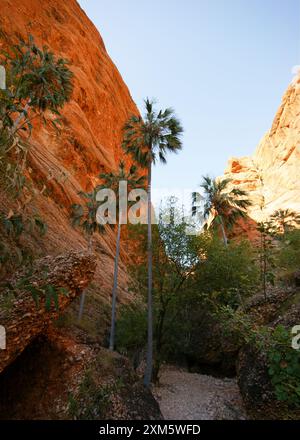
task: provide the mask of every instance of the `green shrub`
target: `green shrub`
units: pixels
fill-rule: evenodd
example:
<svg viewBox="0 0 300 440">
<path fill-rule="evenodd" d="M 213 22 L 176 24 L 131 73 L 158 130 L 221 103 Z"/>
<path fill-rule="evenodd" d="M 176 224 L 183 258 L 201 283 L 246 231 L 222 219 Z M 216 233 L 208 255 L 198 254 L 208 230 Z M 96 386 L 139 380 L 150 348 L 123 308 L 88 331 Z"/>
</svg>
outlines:
<svg viewBox="0 0 300 440">
<path fill-rule="evenodd" d="M 97 384 L 90 370 L 88 370 L 85 374 L 83 379 L 80 385 L 78 393 L 69 395 L 69 409 L 68 407 L 69 414 L 72 419 L 87 420 L 92 420 L 104 418 L 111 403 L 112 394 L 116 391 L 116 384 Z"/>
<path fill-rule="evenodd" d="M 4 283 L 3 296 L 4 300 L 7 297 L 12 298 L 12 297 L 16 298 L 19 294 L 25 291 L 30 293 L 37 307 L 39 307 L 40 301 L 44 301 L 46 311 L 50 311 L 53 304 L 56 310 L 60 309 L 59 308 L 59 295 L 63 295 L 68 296 L 69 292 L 63 287 L 58 287 L 51 284 L 47 283 L 45 278 L 45 283 L 39 285 L 31 281 L 32 271 L 31 269 L 27 274 L 23 277 L 14 285 L 10 283 Z M 43 274 L 46 279 L 47 275 L 45 271 Z"/>
<path fill-rule="evenodd" d="M 291 333 L 282 326 L 277 326 L 272 335 L 269 343 L 270 345 L 267 354 L 269 369 L 268 371 L 278 400 L 285 402 L 289 405 L 299 408 L 300 406 L 300 351 L 296 350 L 291 347 Z"/>
<path fill-rule="evenodd" d="M 273 329 L 265 327 L 256 327 L 249 316 L 241 311 L 235 311 L 228 307 L 220 307 L 217 313 L 218 318 L 222 321 L 224 330 L 232 339 L 237 341 L 242 346 L 250 343 L 257 351 L 266 353 L 267 357 L 268 372 L 277 399 L 297 408 L 300 407 L 300 350 L 296 350 L 291 347 L 291 335 L 289 331 L 280 325 Z"/>
<path fill-rule="evenodd" d="M 145 305 L 141 303 L 130 305 L 122 305 L 120 312 L 120 316 L 117 321 L 116 330 L 116 346 L 118 351 L 125 354 L 134 355 L 145 347 L 147 332 L 147 315 Z"/>
<path fill-rule="evenodd" d="M 300 229 L 296 229 L 286 233 L 282 239 L 278 257 L 278 266 L 282 269 L 287 273 L 291 273 L 296 270 L 300 269 Z"/>
<path fill-rule="evenodd" d="M 255 263 L 255 257 L 253 249 L 248 241 L 237 242 L 231 241 L 227 247 L 216 237 L 204 234 L 199 237 L 199 248 L 202 258 L 195 271 L 195 282 L 199 291 L 209 296 L 214 303 L 236 307 L 255 291 L 258 285 L 258 269 Z"/>
</svg>

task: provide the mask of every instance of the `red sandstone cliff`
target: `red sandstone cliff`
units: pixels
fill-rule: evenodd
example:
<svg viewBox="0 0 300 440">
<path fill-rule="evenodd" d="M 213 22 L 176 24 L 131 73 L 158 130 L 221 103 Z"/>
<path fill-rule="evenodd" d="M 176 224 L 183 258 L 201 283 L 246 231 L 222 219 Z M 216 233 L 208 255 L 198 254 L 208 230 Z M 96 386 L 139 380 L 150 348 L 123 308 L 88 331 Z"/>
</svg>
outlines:
<svg viewBox="0 0 300 440">
<path fill-rule="evenodd" d="M 231 158 L 224 176 L 233 179 L 233 183 L 248 192 L 254 205 L 249 210 L 249 215 L 253 220 L 258 221 L 265 219 L 277 209 L 290 209 L 300 213 L 300 96 L 300 78 L 298 75 L 288 88 L 284 96 L 280 107 L 276 115 L 271 128 L 266 134 L 261 141 L 252 157 Z"/>
<path fill-rule="evenodd" d="M 90 189 L 97 175 L 104 170 L 111 170 L 115 168 L 122 154 L 120 146 L 122 126 L 130 114 L 137 113 L 137 109 L 117 69 L 109 57 L 99 33 L 75 0 L 68 0 L 64 2 L 57 0 L 1 0 L 0 27 L 9 42 L 16 42 L 18 38 L 32 34 L 39 46 L 46 45 L 58 56 L 69 59 L 74 76 L 74 89 L 72 99 L 63 109 L 64 127 L 59 136 L 43 125 L 36 126 L 31 137 L 30 165 L 33 170 L 32 176 L 40 190 L 44 185 L 44 192 L 37 195 L 33 204 L 47 224 L 49 229 L 45 239 L 39 241 L 37 247 L 44 253 L 56 254 L 74 249 L 78 250 L 86 248 L 86 240 L 80 231 L 74 230 L 70 224 L 69 215 L 70 205 L 76 201 L 78 191 Z M 109 230 L 96 244 L 99 260 L 95 281 L 99 293 L 106 297 L 111 288 L 115 239 L 114 233 Z M 120 284 L 125 286 L 126 274 L 124 266 L 121 262 Z M 3 194 L 2 201 L 3 206 L 8 202 Z"/>
</svg>

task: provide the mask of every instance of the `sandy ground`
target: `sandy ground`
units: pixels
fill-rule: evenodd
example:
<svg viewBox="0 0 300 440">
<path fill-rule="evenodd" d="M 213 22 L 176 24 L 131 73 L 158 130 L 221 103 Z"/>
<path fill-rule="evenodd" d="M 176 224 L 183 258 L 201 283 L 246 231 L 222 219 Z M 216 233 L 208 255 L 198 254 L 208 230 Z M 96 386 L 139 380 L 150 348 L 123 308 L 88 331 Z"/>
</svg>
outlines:
<svg viewBox="0 0 300 440">
<path fill-rule="evenodd" d="M 246 416 L 236 380 L 229 378 L 222 379 L 200 374 L 186 372 L 186 371 L 171 367 L 165 367 L 162 372 L 160 382 L 160 386 L 155 388 L 153 392 L 160 406 L 161 412 L 166 420 L 176 419 L 179 420 L 245 420 Z"/>
</svg>

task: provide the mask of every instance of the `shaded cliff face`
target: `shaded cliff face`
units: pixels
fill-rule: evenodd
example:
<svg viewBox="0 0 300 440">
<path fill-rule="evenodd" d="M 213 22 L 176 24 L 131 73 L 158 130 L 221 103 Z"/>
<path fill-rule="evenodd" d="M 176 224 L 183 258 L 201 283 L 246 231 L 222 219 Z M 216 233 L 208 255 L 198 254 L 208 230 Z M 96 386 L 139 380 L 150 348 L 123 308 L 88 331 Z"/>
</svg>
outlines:
<svg viewBox="0 0 300 440">
<path fill-rule="evenodd" d="M 38 0 L 1 0 L 0 28 L 9 43 L 15 43 L 21 35 L 24 39 L 31 33 L 39 46 L 47 45 L 57 56 L 69 59 L 74 76 L 74 89 L 71 101 L 64 108 L 62 112 L 64 125 L 62 132 L 58 135 L 46 126 L 36 124 L 30 141 L 31 145 L 29 160 L 32 171 L 31 175 L 38 190 L 32 204 L 47 224 L 49 229 L 45 238 L 38 241 L 37 248 L 42 254 L 46 252 L 55 254 L 74 249 L 78 250 L 86 248 L 87 244 L 82 233 L 71 228 L 69 217 L 71 204 L 78 201 L 78 190 L 90 190 L 99 172 L 115 170 L 122 154 L 120 145 L 123 124 L 130 115 L 139 113 L 118 71 L 106 52 L 104 44 L 98 32 L 75 0 L 64 2 L 57 0 L 49 0 L 45 2 Z M 96 273 L 96 282 L 101 294 L 106 297 L 111 287 L 115 241 L 115 232 L 108 229 L 101 239 L 95 239 L 95 247 L 98 252 L 100 264 Z M 120 281 L 125 287 L 126 275 L 124 266 L 121 262 Z M 1 204 L 5 207 L 11 202 L 1 195 Z M 2 39 L 2 47 L 6 44 Z"/>
<path fill-rule="evenodd" d="M 284 96 L 280 107 L 276 115 L 271 128 L 266 134 L 261 141 L 252 157 L 230 158 L 224 177 L 233 179 L 233 184 L 248 192 L 253 204 L 249 209 L 249 216 L 257 222 L 268 218 L 276 209 L 290 209 L 300 213 L 300 182 L 299 178 L 300 164 L 300 77 L 297 77 L 288 88 Z"/>
</svg>

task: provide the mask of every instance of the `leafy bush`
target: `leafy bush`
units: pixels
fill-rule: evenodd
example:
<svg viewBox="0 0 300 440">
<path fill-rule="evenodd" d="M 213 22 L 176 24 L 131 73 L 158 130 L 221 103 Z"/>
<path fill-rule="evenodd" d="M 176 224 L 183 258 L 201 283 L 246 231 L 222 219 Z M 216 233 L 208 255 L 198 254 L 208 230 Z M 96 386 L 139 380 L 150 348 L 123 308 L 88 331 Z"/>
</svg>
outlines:
<svg viewBox="0 0 300 440">
<path fill-rule="evenodd" d="M 115 384 L 107 384 L 101 385 L 97 384 L 91 372 L 87 370 L 80 385 L 78 393 L 76 395 L 72 394 L 69 395 L 69 414 L 73 419 L 86 420 L 98 420 L 105 417 L 105 414 L 110 404 L 111 396 L 116 390 Z"/>
<path fill-rule="evenodd" d="M 274 387 L 277 399 L 295 407 L 300 407 L 300 351 L 296 350 L 291 347 L 291 336 L 289 331 L 282 326 L 277 326 L 272 335 L 269 343 L 270 345 L 267 354 L 269 369 L 268 371 L 271 378 L 271 381 Z"/>
<path fill-rule="evenodd" d="M 46 282 L 46 280 L 44 284 L 39 285 L 36 283 L 31 281 L 32 272 L 31 270 L 14 285 L 10 283 L 4 283 L 3 298 L 5 299 L 7 295 L 9 298 L 16 297 L 23 291 L 29 292 L 31 295 L 37 307 L 39 307 L 40 301 L 43 300 L 45 301 L 45 309 L 50 312 L 52 305 L 52 303 L 57 311 L 59 308 L 59 294 L 63 295 L 68 296 L 69 294 L 66 288 L 60 287 L 55 286 Z M 45 271 L 44 276 L 45 280 L 47 275 Z"/>
<path fill-rule="evenodd" d="M 286 233 L 282 239 L 282 245 L 279 251 L 278 260 L 278 266 L 282 269 L 287 273 L 291 273 L 296 270 L 300 269 L 300 229 L 295 229 Z"/>
<path fill-rule="evenodd" d="M 170 223 L 166 224 L 163 211 L 160 216 L 158 226 L 153 229 L 153 298 L 154 380 L 158 378 L 159 369 L 162 362 L 182 360 L 188 355 L 192 355 L 202 348 L 201 334 L 207 331 L 206 327 L 214 322 L 213 312 L 218 305 L 229 305 L 235 310 L 244 298 L 250 295 L 258 284 L 258 271 L 253 261 L 254 255 L 248 242 L 230 243 L 227 247 L 216 237 L 207 232 L 197 236 L 186 235 L 186 223 L 176 221 L 180 213 L 171 200 Z M 145 347 L 147 342 L 146 300 L 147 294 L 147 261 L 142 259 L 135 262 L 132 274 L 134 281 L 131 287 L 135 295 L 140 295 L 141 302 L 134 306 L 122 306 L 117 324 L 116 337 L 118 350 L 129 353 L 137 363 L 139 355 Z M 145 241 L 140 241 L 144 251 Z"/>
<path fill-rule="evenodd" d="M 41 50 L 35 43 L 31 35 L 27 41 L 20 40 L 18 44 L 8 48 L 0 53 L 0 62 L 6 68 L 7 88 L 0 91 L 0 152 L 1 156 L 0 171 L 2 175 L 2 181 L 6 188 L 17 195 L 21 193 L 26 182 L 25 173 L 30 145 L 20 134 L 26 132 L 30 136 L 32 129 L 32 120 L 38 117 L 46 124 L 46 110 L 59 117 L 55 119 L 50 117 L 50 121 L 56 128 L 60 115 L 59 110 L 70 98 L 72 91 L 72 73 L 69 69 L 67 61 L 61 58 L 56 58 L 45 45 Z"/>
<path fill-rule="evenodd" d="M 242 311 L 235 311 L 228 307 L 220 307 L 217 315 L 222 321 L 224 330 L 231 338 L 236 339 L 241 346 L 249 344 L 259 352 L 266 353 L 267 359 L 268 371 L 274 390 L 277 399 L 297 408 L 300 407 L 300 351 L 296 350 L 291 347 L 291 333 L 280 324 L 274 329 L 266 327 L 256 327 L 249 317 Z"/>
<path fill-rule="evenodd" d="M 132 305 L 122 305 L 120 312 L 120 316 L 117 322 L 116 329 L 116 346 L 118 351 L 127 355 L 138 356 L 138 353 L 142 351 L 145 346 L 147 334 L 147 317 L 145 305 L 141 303 L 137 303 Z"/>
<path fill-rule="evenodd" d="M 0 231 L 1 235 L 0 246 L 0 278 L 5 278 L 7 274 L 12 272 L 21 266 L 26 267 L 31 267 L 33 262 L 34 256 L 32 246 L 27 243 L 21 238 L 24 236 L 31 236 L 35 231 L 42 237 L 47 231 L 47 225 L 38 214 L 29 215 L 24 212 L 19 212 L 15 213 L 11 210 L 6 216 L 3 212 L 0 212 Z"/>
<path fill-rule="evenodd" d="M 204 234 L 199 237 L 199 252 L 202 257 L 200 263 L 197 267 L 195 275 L 195 282 L 197 283 L 198 291 L 202 292 L 208 295 L 212 301 L 219 304 L 228 305 L 235 307 L 242 303 L 245 298 L 252 294 L 258 284 L 258 270 L 254 262 L 255 259 L 254 252 L 249 242 L 243 241 L 239 243 L 231 241 L 226 248 L 221 241 L 216 237 Z"/>
</svg>

